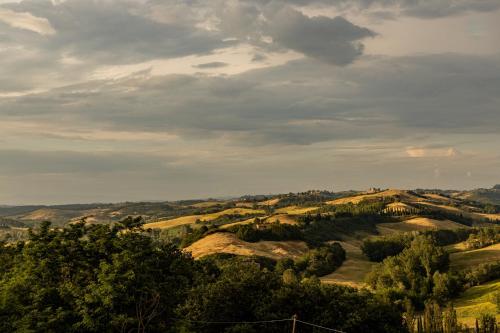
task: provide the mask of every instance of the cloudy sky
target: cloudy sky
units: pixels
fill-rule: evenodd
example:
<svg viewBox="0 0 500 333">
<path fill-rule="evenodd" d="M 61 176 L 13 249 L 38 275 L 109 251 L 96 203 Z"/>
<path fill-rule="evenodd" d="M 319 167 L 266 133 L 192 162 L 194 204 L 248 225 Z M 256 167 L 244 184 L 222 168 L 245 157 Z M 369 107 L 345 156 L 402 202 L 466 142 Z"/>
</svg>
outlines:
<svg viewBox="0 0 500 333">
<path fill-rule="evenodd" d="M 500 181 L 500 0 L 54 0 L 0 1 L 0 204 L 55 203 L 137 200 L 162 200 L 323 189 L 333 190 L 364 189 L 372 186 L 406 188 L 465 188 L 488 187 Z"/>
</svg>

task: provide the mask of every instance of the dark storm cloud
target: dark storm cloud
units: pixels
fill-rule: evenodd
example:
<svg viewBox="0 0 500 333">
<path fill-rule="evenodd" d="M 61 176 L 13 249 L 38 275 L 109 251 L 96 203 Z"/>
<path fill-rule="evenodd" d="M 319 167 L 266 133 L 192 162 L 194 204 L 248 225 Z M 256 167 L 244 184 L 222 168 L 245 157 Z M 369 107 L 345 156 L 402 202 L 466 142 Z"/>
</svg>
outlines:
<svg viewBox="0 0 500 333">
<path fill-rule="evenodd" d="M 280 2 L 271 2 L 263 6 L 254 3 L 241 1 L 243 2 L 222 7 L 217 13 L 220 20 L 220 29 L 229 35 L 253 44 L 263 49 L 272 50 L 293 50 L 310 57 L 336 65 L 346 65 L 351 63 L 363 53 L 363 46 L 360 40 L 377 35 L 373 31 L 353 24 L 344 18 L 339 16 L 332 18 L 323 16 L 309 17 L 288 5 Z M 266 42 L 265 37 L 271 37 L 273 42 Z"/>
<path fill-rule="evenodd" d="M 327 17 L 308 17 L 296 10 L 284 6 L 269 18 L 268 29 L 268 33 L 272 36 L 273 40 L 287 48 L 291 49 L 320 60 L 337 65 L 347 65 L 363 53 L 363 45 L 357 41 L 369 37 L 374 37 L 375 33 L 368 29 L 357 26 L 351 23 L 342 17 L 338 16 L 332 19 Z"/>
</svg>

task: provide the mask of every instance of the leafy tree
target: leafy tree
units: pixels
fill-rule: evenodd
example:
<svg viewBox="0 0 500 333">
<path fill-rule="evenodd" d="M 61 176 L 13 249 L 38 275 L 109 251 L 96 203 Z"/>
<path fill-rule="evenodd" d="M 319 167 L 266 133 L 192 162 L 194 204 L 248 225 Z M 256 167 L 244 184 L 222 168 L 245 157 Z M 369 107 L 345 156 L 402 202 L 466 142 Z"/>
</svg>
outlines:
<svg viewBox="0 0 500 333">
<path fill-rule="evenodd" d="M 323 285 L 315 278 L 305 279 L 301 282 L 287 276 L 285 284 L 283 277 L 275 273 L 261 268 L 254 263 L 246 263 L 222 265 L 220 274 L 211 282 L 200 285 L 193 289 L 184 305 L 179 312 L 179 316 L 188 319 L 185 324 L 187 331 L 206 332 L 233 332 L 238 329 L 231 325 L 213 325 L 200 323 L 200 321 L 247 321 L 289 318 L 296 313 L 302 320 L 351 332 L 404 332 L 400 312 L 393 306 L 376 299 L 373 295 L 367 292 L 359 292 L 348 287 Z M 281 322 L 258 326 L 253 325 L 254 332 L 290 332 L 290 326 Z M 300 332 L 312 332 L 304 327 Z M 288 269 L 284 275 L 291 273 Z M 248 332 L 252 328 L 245 327 Z"/>
<path fill-rule="evenodd" d="M 407 297 L 420 303 L 432 295 L 433 288 L 438 281 L 437 293 L 442 293 L 444 289 L 443 284 L 445 284 L 441 276 L 437 275 L 434 282 L 434 274 L 437 272 L 444 272 L 448 269 L 449 259 L 448 253 L 444 251 L 441 247 L 437 246 L 431 237 L 423 236 L 419 236 L 412 241 L 410 247 L 405 249 L 402 253 L 396 256 L 386 258 L 381 264 L 377 265 L 371 273 L 367 276 L 367 281 L 371 287 L 392 298 L 398 298 L 403 299 Z"/>
<path fill-rule="evenodd" d="M 295 266 L 298 271 L 304 272 L 304 276 L 308 277 L 313 275 L 318 276 L 322 276 L 332 272 L 342 264 L 346 257 L 346 252 L 339 243 L 335 243 L 331 244 L 328 244 L 318 248 L 309 251 L 297 260 Z"/>
<path fill-rule="evenodd" d="M 399 236 L 399 237 L 386 238 L 376 239 L 368 239 L 363 242 L 361 249 L 365 255 L 369 258 L 370 261 L 381 262 L 387 257 L 396 255 L 402 252 L 408 245 L 409 241 L 408 237 Z"/>
<path fill-rule="evenodd" d="M 150 331 L 165 331 L 172 325 L 165 318 L 171 316 L 176 306 L 183 298 L 193 274 L 192 260 L 172 245 L 154 242 L 152 238 L 142 233 L 142 220 L 129 218 L 111 227 L 103 225 L 86 225 L 82 222 L 70 225 L 61 229 L 52 229 L 49 223 L 43 223 L 37 232 L 30 232 L 30 238 L 15 257 L 13 266 L 0 277 L 0 330 L 6 332 L 111 332 L 134 329 L 139 332 Z"/>
</svg>

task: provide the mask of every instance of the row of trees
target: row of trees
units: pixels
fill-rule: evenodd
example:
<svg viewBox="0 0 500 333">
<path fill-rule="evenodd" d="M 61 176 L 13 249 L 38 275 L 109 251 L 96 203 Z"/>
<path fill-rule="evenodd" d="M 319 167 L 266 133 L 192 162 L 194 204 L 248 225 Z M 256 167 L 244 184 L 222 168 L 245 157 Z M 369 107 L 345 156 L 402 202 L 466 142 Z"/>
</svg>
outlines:
<svg viewBox="0 0 500 333">
<path fill-rule="evenodd" d="M 387 204 L 389 204 L 395 200 L 392 198 L 384 198 L 380 200 L 364 200 L 356 204 L 351 203 L 334 205 L 326 205 L 321 207 L 318 211 L 320 213 L 328 213 L 331 215 L 338 217 L 347 217 L 369 215 L 378 215 L 382 214 Z"/>
<path fill-rule="evenodd" d="M 465 333 L 472 331 L 464 325 L 459 323 L 458 320 L 456 311 L 452 305 L 449 305 L 444 308 L 440 306 L 438 302 L 432 300 L 425 303 L 425 307 L 422 313 L 418 314 L 410 302 L 405 303 L 406 311 L 404 317 L 409 333 Z M 483 314 L 481 317 L 476 319 L 475 326 L 472 332 L 477 333 L 498 333 L 498 326 L 496 322 L 495 316 L 488 314 Z"/>
</svg>

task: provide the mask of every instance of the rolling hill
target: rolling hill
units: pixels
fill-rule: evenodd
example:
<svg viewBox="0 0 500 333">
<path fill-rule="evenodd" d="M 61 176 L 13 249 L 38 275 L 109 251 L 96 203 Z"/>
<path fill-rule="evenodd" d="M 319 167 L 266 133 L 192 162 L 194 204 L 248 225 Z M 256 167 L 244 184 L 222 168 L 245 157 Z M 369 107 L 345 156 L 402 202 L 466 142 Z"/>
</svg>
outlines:
<svg viewBox="0 0 500 333">
<path fill-rule="evenodd" d="M 297 257 L 307 252 L 308 248 L 304 242 L 292 241 L 284 241 L 280 242 L 274 241 L 261 241 L 253 243 L 243 241 L 237 238 L 234 234 L 228 233 L 214 233 L 196 242 L 185 249 L 187 251 L 192 253 L 193 257 L 198 258 L 211 254 L 222 253 L 249 256 L 258 256 L 267 257 L 272 259 L 291 258 Z"/>
</svg>

